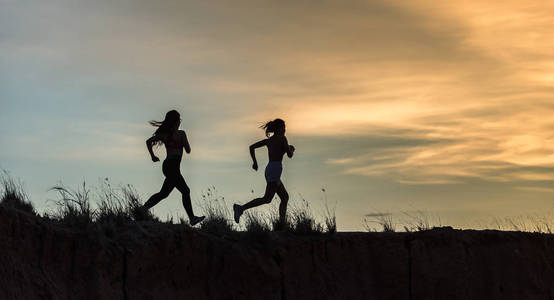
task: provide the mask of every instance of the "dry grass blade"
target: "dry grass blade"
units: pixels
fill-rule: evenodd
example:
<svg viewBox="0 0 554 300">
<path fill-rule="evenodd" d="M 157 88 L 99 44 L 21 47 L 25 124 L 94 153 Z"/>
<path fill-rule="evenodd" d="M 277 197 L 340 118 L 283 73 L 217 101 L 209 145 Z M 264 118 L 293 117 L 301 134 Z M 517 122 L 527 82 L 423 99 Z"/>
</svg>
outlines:
<svg viewBox="0 0 554 300">
<path fill-rule="evenodd" d="M 366 214 L 363 220 L 364 222 L 364 226 L 367 231 L 378 231 L 372 224 L 376 224 L 380 226 L 383 232 L 395 232 L 395 225 L 394 225 L 392 213 L 383 213 L 378 212 L 374 213 Z"/>
<path fill-rule="evenodd" d="M 231 220 L 232 215 L 225 201 L 224 197 L 220 196 L 214 186 L 208 188 L 206 192 L 202 194 L 202 202 L 199 203 L 201 208 L 206 216 L 205 220 L 200 223 L 200 229 L 204 230 L 210 233 L 218 235 L 226 235 L 231 233 L 235 230 L 234 225 Z"/>
<path fill-rule="evenodd" d="M 23 184 L 19 181 L 17 182 L 11 177 L 7 171 L 3 170 L 3 174 L 0 180 L 1 193 L 0 196 L 0 204 L 8 206 L 24 211 L 34 214 L 36 214 L 35 210 L 32 204 L 28 199 L 28 197 L 23 188 Z"/>
<path fill-rule="evenodd" d="M 332 209 L 329 205 L 325 188 L 320 189 L 323 193 L 324 197 L 324 207 L 325 211 L 324 216 L 325 231 L 328 233 L 334 233 L 337 231 L 336 216 L 336 210 L 337 202 L 335 201 L 333 207 L 332 205 Z"/>
<path fill-rule="evenodd" d="M 271 231 L 271 229 L 270 225 L 267 220 L 262 214 L 254 212 L 247 211 L 244 215 L 245 221 L 245 228 L 247 232 L 252 233 L 265 233 Z"/>
<path fill-rule="evenodd" d="M 90 197 L 90 190 L 86 188 L 86 184 L 84 181 L 81 189 L 73 190 L 60 184 L 50 189 L 58 192 L 59 198 L 56 202 L 58 209 L 57 213 L 55 217 L 66 225 L 82 227 L 80 226 L 88 226 L 94 219 L 95 211 L 91 208 Z"/>
<path fill-rule="evenodd" d="M 311 212 L 308 201 L 306 201 L 300 194 L 300 198 L 301 202 L 300 205 L 291 207 L 291 212 L 289 216 L 289 230 L 295 233 L 300 234 L 316 234 L 324 232 L 323 227 L 320 223 L 316 221 Z"/>
</svg>

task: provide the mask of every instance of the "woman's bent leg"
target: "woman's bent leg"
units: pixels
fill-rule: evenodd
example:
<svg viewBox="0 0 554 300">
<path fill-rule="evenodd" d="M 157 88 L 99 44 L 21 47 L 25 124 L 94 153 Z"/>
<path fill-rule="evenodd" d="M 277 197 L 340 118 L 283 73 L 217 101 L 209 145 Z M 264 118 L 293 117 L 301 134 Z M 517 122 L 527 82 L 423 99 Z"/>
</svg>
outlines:
<svg viewBox="0 0 554 300">
<path fill-rule="evenodd" d="M 144 205 L 143 207 L 147 209 L 149 209 L 154 206 L 162 200 L 166 198 L 171 192 L 173 190 L 174 186 L 173 180 L 166 178 L 162 186 L 161 191 L 151 196 Z"/>
<path fill-rule="evenodd" d="M 258 198 L 254 199 L 247 203 L 243 205 L 242 204 L 242 209 L 244 212 L 244 210 L 259 206 L 261 205 L 270 203 L 275 194 L 277 190 L 277 182 L 268 182 L 266 186 L 265 194 L 262 198 Z"/>
</svg>

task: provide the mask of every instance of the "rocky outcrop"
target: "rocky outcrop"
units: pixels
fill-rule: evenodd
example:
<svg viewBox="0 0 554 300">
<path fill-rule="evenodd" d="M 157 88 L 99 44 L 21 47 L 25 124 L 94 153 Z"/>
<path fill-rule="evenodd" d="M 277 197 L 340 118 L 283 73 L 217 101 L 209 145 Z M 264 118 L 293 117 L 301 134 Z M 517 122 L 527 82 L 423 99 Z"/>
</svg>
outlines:
<svg viewBox="0 0 554 300">
<path fill-rule="evenodd" d="M 491 231 L 462 231 L 445 228 L 415 233 L 340 233 L 332 235 L 298 236 L 288 233 L 272 233 L 264 235 L 238 234 L 228 237 L 219 237 L 180 225 L 135 223 L 120 227 L 109 239 L 102 230 L 72 230 L 57 226 L 38 217 L 0 205 L 0 299 L 277 299 L 554 299 L 554 235 Z"/>
</svg>

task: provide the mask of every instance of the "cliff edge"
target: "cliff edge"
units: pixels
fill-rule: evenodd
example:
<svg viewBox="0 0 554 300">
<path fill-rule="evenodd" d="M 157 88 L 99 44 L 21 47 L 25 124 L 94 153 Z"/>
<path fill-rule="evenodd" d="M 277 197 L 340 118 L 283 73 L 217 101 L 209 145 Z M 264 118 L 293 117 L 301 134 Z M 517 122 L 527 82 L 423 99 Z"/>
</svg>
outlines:
<svg viewBox="0 0 554 300">
<path fill-rule="evenodd" d="M 28 213 L 0 205 L 0 299 L 266 299 L 526 299 L 554 299 L 554 235 L 517 232 L 459 230 L 444 228 L 412 233 L 342 233 L 305 236 L 276 232 L 256 235 L 240 232 L 231 236 L 216 236 L 182 225 L 134 222 L 120 227 L 109 238 L 102 230 L 65 228 Z"/>
</svg>

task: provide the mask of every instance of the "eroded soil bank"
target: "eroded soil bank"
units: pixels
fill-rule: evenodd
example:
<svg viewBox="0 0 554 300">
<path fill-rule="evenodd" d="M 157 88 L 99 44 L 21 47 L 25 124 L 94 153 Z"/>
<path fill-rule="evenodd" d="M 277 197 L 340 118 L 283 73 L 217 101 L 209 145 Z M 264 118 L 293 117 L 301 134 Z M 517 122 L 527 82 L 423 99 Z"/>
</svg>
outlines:
<svg viewBox="0 0 554 300">
<path fill-rule="evenodd" d="M 179 225 L 135 223 L 116 228 L 114 233 L 106 235 L 105 231 L 96 229 L 79 230 L 63 228 L 32 215 L 0 205 L 0 299 L 297 299 L 554 299 L 554 235 L 514 232 L 454 230 L 446 228 L 414 233 L 340 233 L 332 235 L 297 236 L 290 233 L 238 234 L 231 236 L 216 236 Z"/>
</svg>

